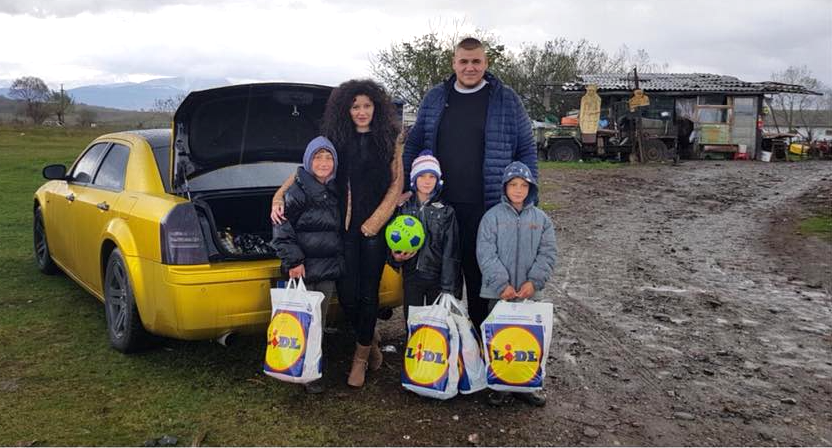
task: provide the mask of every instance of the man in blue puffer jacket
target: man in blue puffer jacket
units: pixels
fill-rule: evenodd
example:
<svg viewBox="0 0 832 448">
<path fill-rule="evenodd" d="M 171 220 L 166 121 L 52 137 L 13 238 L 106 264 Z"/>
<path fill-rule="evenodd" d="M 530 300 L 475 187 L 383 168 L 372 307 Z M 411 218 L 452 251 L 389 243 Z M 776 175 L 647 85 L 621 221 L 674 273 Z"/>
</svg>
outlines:
<svg viewBox="0 0 832 448">
<path fill-rule="evenodd" d="M 475 38 L 465 38 L 456 46 L 453 62 L 454 74 L 447 81 L 432 88 L 422 101 L 415 124 L 408 135 L 403 155 L 403 165 L 407 170 L 415 158 L 422 150 L 431 150 L 440 162 L 444 173 L 443 200 L 452 206 L 456 213 L 459 230 L 461 253 L 461 265 L 467 293 L 469 315 L 478 328 L 487 315 L 487 301 L 480 299 L 481 274 L 476 259 L 476 239 L 479 222 L 486 210 L 501 201 L 503 170 L 513 161 L 522 161 L 537 177 L 537 155 L 530 120 L 518 95 L 487 70 L 488 64 L 482 43 Z"/>
</svg>

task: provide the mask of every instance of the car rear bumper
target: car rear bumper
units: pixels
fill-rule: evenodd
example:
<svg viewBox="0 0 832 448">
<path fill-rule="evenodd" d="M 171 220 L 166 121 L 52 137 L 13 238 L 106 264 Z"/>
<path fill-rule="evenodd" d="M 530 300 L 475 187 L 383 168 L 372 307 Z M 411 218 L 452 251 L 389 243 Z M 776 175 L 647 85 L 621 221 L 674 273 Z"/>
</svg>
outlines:
<svg viewBox="0 0 832 448">
<path fill-rule="evenodd" d="M 273 260 L 220 263 L 210 265 L 172 266 L 146 260 L 136 259 L 141 265 L 142 276 L 145 280 L 142 297 L 137 296 L 137 303 L 145 327 L 152 333 L 179 339 L 194 340 L 215 338 L 232 331 L 249 333 L 266 330 L 271 313 L 270 290 L 273 280 L 279 276 L 279 261 Z M 401 305 L 402 300 L 401 277 L 393 270 L 386 266 L 380 289 L 380 307 L 393 307 Z"/>
</svg>

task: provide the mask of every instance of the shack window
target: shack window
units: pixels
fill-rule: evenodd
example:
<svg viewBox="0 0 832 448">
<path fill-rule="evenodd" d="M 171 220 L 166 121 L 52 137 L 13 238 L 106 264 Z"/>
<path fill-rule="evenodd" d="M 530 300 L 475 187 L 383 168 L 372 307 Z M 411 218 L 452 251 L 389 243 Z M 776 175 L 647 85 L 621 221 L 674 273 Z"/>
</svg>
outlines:
<svg viewBox="0 0 832 448">
<path fill-rule="evenodd" d="M 666 112 L 669 114 L 668 118 L 672 119 L 674 108 L 674 99 L 669 97 L 654 96 L 650 98 L 650 104 L 644 114 L 645 118 L 661 120 L 662 118 L 662 112 Z"/>
<path fill-rule="evenodd" d="M 738 115 L 756 115 L 756 111 L 754 107 L 754 97 L 733 97 L 734 113 Z"/>
<path fill-rule="evenodd" d="M 728 123 L 729 118 L 728 109 L 720 107 L 704 107 L 700 106 L 699 110 L 699 114 L 698 121 L 701 123 L 719 123 L 721 124 Z"/>
<path fill-rule="evenodd" d="M 704 95 L 700 95 L 698 98 L 698 104 L 703 105 L 726 105 L 726 95 L 716 94 L 708 94 Z"/>
<path fill-rule="evenodd" d="M 677 117 L 686 119 L 691 121 L 695 121 L 695 114 L 696 98 L 676 98 L 676 113 Z"/>
</svg>

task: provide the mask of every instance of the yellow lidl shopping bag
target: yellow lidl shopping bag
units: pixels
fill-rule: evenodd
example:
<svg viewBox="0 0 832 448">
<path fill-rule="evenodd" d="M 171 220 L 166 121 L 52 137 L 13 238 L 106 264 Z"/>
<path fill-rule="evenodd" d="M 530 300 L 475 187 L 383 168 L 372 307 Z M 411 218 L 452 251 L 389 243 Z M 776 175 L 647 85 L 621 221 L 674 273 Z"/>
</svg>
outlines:
<svg viewBox="0 0 832 448">
<path fill-rule="evenodd" d="M 481 326 L 486 365 L 487 383 L 489 388 L 504 391 L 529 392 L 542 389 L 552 333 L 553 319 L 553 307 L 551 303 L 524 301 L 499 301 Z"/>
<path fill-rule="evenodd" d="M 459 340 L 455 324 L 441 296 L 430 306 L 413 306 L 409 307 L 408 326 L 408 336 L 403 359 L 402 383 L 403 387 L 420 395 L 444 400 L 456 396 L 459 377 L 458 363 L 459 349 Z"/>
<path fill-rule="evenodd" d="M 321 378 L 322 337 L 321 306 L 325 295 L 317 291 L 307 291 L 302 280 L 291 279 L 286 288 L 275 288 L 271 290 L 272 318 L 267 331 L 267 341 L 264 370 L 267 375 L 292 383 L 307 383 Z"/>
</svg>

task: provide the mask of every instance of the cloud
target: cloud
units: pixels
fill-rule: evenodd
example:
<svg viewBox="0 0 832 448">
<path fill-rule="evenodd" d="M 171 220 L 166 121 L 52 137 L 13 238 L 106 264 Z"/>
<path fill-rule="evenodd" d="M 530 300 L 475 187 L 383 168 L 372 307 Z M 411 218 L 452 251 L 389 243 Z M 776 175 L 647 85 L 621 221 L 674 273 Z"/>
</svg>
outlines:
<svg viewBox="0 0 832 448">
<path fill-rule="evenodd" d="M 28 15 L 41 18 L 48 17 L 70 17 L 85 13 L 101 14 L 113 11 L 127 11 L 142 12 L 151 11 L 168 5 L 187 4 L 198 4 L 202 2 L 195 0 L 109 0 L 105 1 L 97 0 L 63 0 L 59 1 L 41 0 L 0 0 L 0 12 L 12 15 Z"/>
<path fill-rule="evenodd" d="M 749 80 L 762 80 L 790 65 L 807 64 L 817 78 L 832 86 L 832 2 L 795 0 L 785 6 L 782 1 L 722 2 L 716 0 L 655 2 L 634 0 L 578 2 L 531 0 L 509 6 L 502 0 L 423 0 L 418 4 L 372 0 L 233 0 L 218 2 L 187 0 L 108 0 L 22 1 L 0 0 L 0 40 L 5 42 L 0 70 L 0 79 L 29 75 L 41 76 L 49 82 L 133 80 L 153 76 L 215 77 L 257 80 L 287 80 L 336 84 L 347 78 L 369 76 L 369 55 L 391 44 L 433 31 L 469 33 L 477 27 L 495 33 L 510 49 L 518 50 L 523 42 L 539 43 L 562 36 L 573 41 L 586 39 L 613 53 L 625 43 L 631 50 L 646 49 L 654 62 L 667 62 L 672 70 L 727 73 Z M 800 17 L 798 27 L 784 23 L 783 17 Z"/>
</svg>

